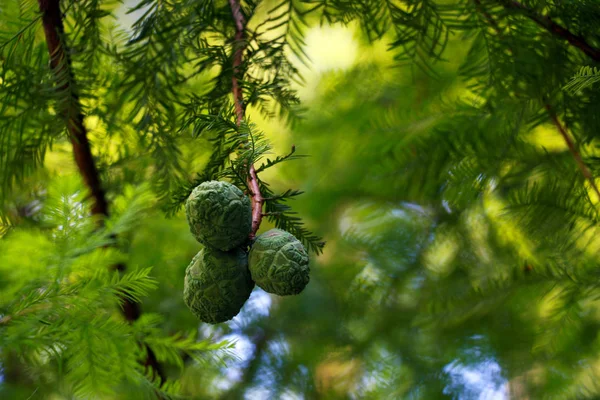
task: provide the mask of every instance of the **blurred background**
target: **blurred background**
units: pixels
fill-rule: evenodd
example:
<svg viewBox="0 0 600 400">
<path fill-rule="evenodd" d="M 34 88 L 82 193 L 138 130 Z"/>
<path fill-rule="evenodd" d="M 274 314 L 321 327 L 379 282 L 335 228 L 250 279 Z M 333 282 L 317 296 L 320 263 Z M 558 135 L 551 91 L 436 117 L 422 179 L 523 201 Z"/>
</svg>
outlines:
<svg viewBox="0 0 600 400">
<path fill-rule="evenodd" d="M 584 53 L 525 14 L 508 13 L 498 2 L 475 1 L 462 21 L 468 28 L 439 27 L 448 33 L 442 55 L 425 65 L 417 55 L 413 60 L 402 59 L 390 44 L 403 35 L 392 30 L 372 40 L 360 19 L 338 22 L 309 17 L 303 32 L 305 60 L 288 55 L 304 80 L 292 82 L 304 109 L 292 124 L 284 118 L 267 118 L 258 107 L 249 106 L 247 116 L 273 145 L 269 158 L 289 153 L 293 145 L 303 157 L 267 170 L 259 176 L 277 193 L 293 188 L 305 192 L 289 202 L 310 230 L 327 241 L 322 254 L 310 254 L 311 281 L 298 296 L 278 297 L 256 288 L 238 316 L 226 323 L 214 325 L 199 323 L 182 302 L 184 269 L 201 247 L 189 233 L 183 209 L 167 216 L 161 206 L 165 193 L 142 185 L 166 169 L 154 151 L 152 133 L 139 142 L 130 126 L 109 125 L 105 112 L 119 103 L 111 97 L 110 62 L 94 95 L 82 98 L 88 113 L 85 122 L 105 185 L 115 210 L 126 210 L 131 192 L 142 191 L 149 205 L 130 231 L 120 234 L 124 262 L 132 268 L 149 268 L 157 286 L 142 298 L 142 312 L 160 316 L 159 331 L 167 337 L 192 331 L 199 342 L 230 344 L 226 350 L 217 348 L 218 360 L 183 357 L 181 365 L 166 367 L 166 377 L 178 382 L 178 394 L 196 399 L 480 399 L 595 398 L 600 395 L 600 308 L 598 302 L 598 197 L 560 130 L 563 123 L 591 175 L 597 170 L 598 94 L 594 86 L 575 91 L 563 90 L 582 66 L 593 65 Z M 36 255 L 50 244 L 23 232 L 43 230 L 49 194 L 81 187 L 68 139 L 55 139 L 36 168 L 18 176 L 2 204 L 11 221 L 0 242 L 0 304 L 11 304 L 18 289 L 45 270 Z M 22 358 L 4 342 L 0 362 L 0 397 L 10 399 L 139 398 L 134 388 L 104 395 L 77 396 L 53 373 L 40 369 L 44 361 Z M 600 8 L 593 1 L 563 6 L 550 2 L 524 1 L 525 5 L 588 38 L 591 46 L 600 43 L 598 33 L 586 28 L 600 20 Z M 177 135 L 178 160 L 190 178 L 202 171 L 212 152 L 210 136 Z M 133 3 L 114 5 L 114 25 L 126 36 L 151 5 L 127 14 Z M 204 93 L 212 75 L 208 73 L 184 85 L 179 96 Z M 260 233 L 275 226 L 264 220 Z M 443 17 L 445 4 L 470 2 L 438 2 Z M 590 21 L 576 20 L 587 12 Z M 266 5 L 256 13 L 267 16 Z"/>
</svg>

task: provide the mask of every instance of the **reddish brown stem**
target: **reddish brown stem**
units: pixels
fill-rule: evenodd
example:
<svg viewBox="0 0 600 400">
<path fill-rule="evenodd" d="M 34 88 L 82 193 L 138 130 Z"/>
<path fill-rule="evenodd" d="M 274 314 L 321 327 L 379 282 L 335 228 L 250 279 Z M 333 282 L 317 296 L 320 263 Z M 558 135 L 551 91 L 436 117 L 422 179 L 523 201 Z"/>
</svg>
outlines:
<svg viewBox="0 0 600 400">
<path fill-rule="evenodd" d="M 595 61 L 600 61 L 600 49 L 598 49 L 589 44 L 582 36 L 579 36 L 571 32 L 566 28 L 555 22 L 549 17 L 538 13 L 522 4 L 517 1 L 511 0 L 500 0 L 503 5 L 507 8 L 521 11 L 524 15 L 551 33 L 565 40 L 575 47 L 578 48 Z"/>
<path fill-rule="evenodd" d="M 38 0 L 39 6 L 41 12 L 46 41 L 50 57 L 50 65 L 59 83 L 58 90 L 62 92 L 70 92 L 70 97 L 67 104 L 62 105 L 62 115 L 65 119 L 67 129 L 72 146 L 76 164 L 83 178 L 91 193 L 94 202 L 92 213 L 96 215 L 108 215 L 108 205 L 92 155 L 86 129 L 83 120 L 79 98 L 72 85 L 74 79 L 70 65 L 70 60 L 62 42 L 64 35 L 64 28 L 58 0 Z"/>
<path fill-rule="evenodd" d="M 241 67 L 243 63 L 243 53 L 246 47 L 245 36 L 245 26 L 246 22 L 242 12 L 239 0 L 229 0 L 229 2 L 236 28 L 235 39 L 233 46 L 233 59 L 232 90 L 238 126 L 242 123 L 245 113 L 245 108 L 242 89 L 239 80 L 243 72 Z M 257 175 L 254 165 L 252 163 L 249 167 L 247 184 L 250 191 L 252 206 L 252 229 L 250 235 L 250 239 L 254 239 L 256 233 L 260 227 L 263 215 L 262 211 L 264 200 L 260 191 L 259 181 Z"/>
<path fill-rule="evenodd" d="M 587 166 L 584 162 L 578 149 L 576 145 L 569 135 L 565 128 L 560 121 L 558 117 L 549 104 L 545 104 L 545 108 L 549 114 L 552 121 L 555 126 L 560 133 L 566 143 L 582 174 L 589 182 L 594 191 L 598 197 L 598 200 L 600 200 L 600 191 L 597 186 L 594 178 L 591 172 Z"/>
<path fill-rule="evenodd" d="M 68 102 L 60 105 L 60 112 L 65 121 L 70 141 L 72 145 L 75 162 L 94 201 L 91 211 L 93 215 L 101 215 L 105 217 L 109 215 L 108 204 L 91 150 L 84 121 L 84 117 L 79 97 L 76 90 L 75 80 L 68 51 L 64 42 L 65 33 L 59 0 L 38 0 L 47 45 L 50 58 L 50 66 L 58 84 L 57 89 L 62 92 L 69 92 Z M 122 312 L 126 320 L 131 323 L 139 318 L 141 312 L 139 304 L 124 298 Z M 146 346 L 147 356 L 144 365 L 152 368 L 153 374 L 158 374 L 162 383 L 166 379 L 160 365 L 151 349 Z M 113 267 L 121 272 L 125 268 L 122 263 Z"/>
<path fill-rule="evenodd" d="M 260 226 L 263 215 L 262 208 L 264 200 L 261 193 L 257 176 L 254 165 L 251 165 L 249 171 L 248 185 L 251 191 L 252 205 L 252 230 L 250 235 L 250 239 L 254 238 Z"/>
</svg>

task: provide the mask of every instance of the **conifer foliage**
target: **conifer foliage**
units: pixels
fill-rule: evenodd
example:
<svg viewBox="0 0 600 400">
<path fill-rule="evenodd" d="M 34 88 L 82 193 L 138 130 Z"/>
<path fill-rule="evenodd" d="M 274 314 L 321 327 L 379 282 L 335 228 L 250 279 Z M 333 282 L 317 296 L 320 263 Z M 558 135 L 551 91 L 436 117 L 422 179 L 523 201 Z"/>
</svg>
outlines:
<svg viewBox="0 0 600 400">
<path fill-rule="evenodd" d="M 598 174 L 600 6 L 597 1 L 520 0 L 142 0 L 128 6 L 137 19 L 130 28 L 114 23 L 121 3 L 111 0 L 0 0 L 0 273 L 0 370 L 5 378 L 0 393 L 8 398 L 30 398 L 33 392 L 79 398 L 165 398 L 190 393 L 208 398 L 240 398 L 253 388 L 269 386 L 271 396 L 398 398 L 428 398 L 468 395 L 452 378 L 458 365 L 494 360 L 513 395 L 534 398 L 581 398 L 597 396 L 598 325 Z M 268 319 L 260 318 L 209 331 L 155 299 L 163 295 L 181 302 L 185 262 L 175 268 L 168 259 L 179 259 L 172 248 L 147 246 L 145 258 L 135 250 L 147 229 L 160 236 L 164 216 L 178 216 L 194 188 L 206 181 L 227 181 L 251 197 L 251 240 L 263 221 L 292 234 L 310 253 L 322 254 L 324 243 L 289 206 L 303 192 L 262 180 L 264 171 L 299 158 L 294 146 L 289 153 L 268 157 L 273 147 L 249 116 L 249 110 L 296 128 L 302 141 L 326 156 L 311 158 L 300 177 L 320 204 L 302 209 L 319 224 L 319 233 L 337 239 L 308 289 L 297 301 L 284 303 Z M 355 26 L 364 46 L 384 40 L 396 69 L 390 82 L 377 66 L 361 66 L 337 77 L 336 90 L 321 89 L 310 114 L 304 115 L 295 86 L 303 81 L 298 66 L 311 64 L 304 47 L 307 28 L 319 23 Z M 229 361 L 232 343 L 215 339 L 229 330 L 253 339 L 254 349 L 233 388 L 217 385 L 223 374 L 219 361 Z M 71 173 L 57 176 L 52 163 L 67 151 L 74 162 Z M 345 158 L 339 139 L 361 145 L 340 170 L 332 160 Z M 550 131 L 556 148 L 539 145 L 539 136 Z M 195 371 L 205 385 L 196 387 L 184 378 Z M 169 269 L 180 268 L 177 283 L 165 282 Z M 155 266 L 134 264 L 136 257 L 158 262 Z M 337 370 L 348 380 L 325 377 Z"/>
</svg>

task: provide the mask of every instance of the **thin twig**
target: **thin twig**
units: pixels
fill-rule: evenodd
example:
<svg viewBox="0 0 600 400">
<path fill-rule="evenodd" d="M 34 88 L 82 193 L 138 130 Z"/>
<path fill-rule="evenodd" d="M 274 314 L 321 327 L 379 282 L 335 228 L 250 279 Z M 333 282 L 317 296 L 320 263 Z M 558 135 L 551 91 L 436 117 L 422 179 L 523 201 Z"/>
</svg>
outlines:
<svg viewBox="0 0 600 400">
<path fill-rule="evenodd" d="M 239 82 L 240 77 L 243 73 L 241 66 L 243 63 L 243 53 L 247 45 L 245 38 L 245 26 L 246 22 L 242 12 L 239 0 L 229 0 L 229 2 L 236 28 L 235 39 L 233 46 L 234 51 L 233 58 L 232 91 L 236 113 L 238 127 L 242 122 L 245 115 L 245 107 L 242 89 Z M 254 239 L 262 220 L 263 215 L 262 211 L 264 200 L 260 191 L 259 182 L 254 164 L 250 164 L 248 174 L 247 184 L 250 191 L 252 206 L 252 229 L 250 235 L 250 239 Z"/>
<path fill-rule="evenodd" d="M 553 123 L 562 136 L 578 166 L 584 178 L 588 180 L 591 186 L 598 197 L 600 201 L 600 191 L 597 186 L 591 172 L 583 160 L 575 142 L 573 141 L 560 121 L 549 103 L 544 102 L 544 107 L 547 111 Z M 483 15 L 499 36 L 503 36 L 500 28 L 496 21 L 492 17 L 482 6 L 480 0 L 474 0 L 478 10 Z M 514 1 L 510 1 L 514 7 L 525 8 L 525 7 Z M 542 17 L 548 19 L 553 24 L 554 24 L 548 17 Z M 540 15 L 535 18 L 542 18 Z M 508 49 L 512 52 L 511 48 Z"/>
<path fill-rule="evenodd" d="M 578 149 L 575 143 L 571 138 L 565 128 L 560 121 L 558 117 L 550 105 L 546 103 L 544 106 L 547 111 L 548 112 L 553 123 L 560 133 L 567 145 L 569 150 L 571 153 L 583 175 L 589 182 L 598 197 L 598 200 L 600 200 L 600 191 L 597 186 L 595 182 L 594 178 L 591 172 L 587 166 L 584 162 Z"/>
<path fill-rule="evenodd" d="M 21 310 L 13 315 L 6 315 L 1 318 L 0 319 L 0 325 L 8 324 L 10 322 L 14 319 L 27 314 L 46 309 L 50 307 L 50 304 L 38 304 Z"/>
<path fill-rule="evenodd" d="M 10 38 L 0 45 L 0 50 L 7 46 L 10 43 L 14 40 L 17 39 L 23 35 L 27 29 L 28 29 L 41 19 L 43 17 L 40 15 L 38 16 L 32 20 L 17 32 Z"/>
<path fill-rule="evenodd" d="M 549 16 L 542 15 L 520 3 L 518 1 L 510 0 L 500 0 L 500 2 L 505 8 L 510 9 L 519 10 L 527 17 L 551 33 L 567 41 L 573 46 L 578 48 L 595 61 L 600 62 L 600 49 L 594 47 L 587 42 L 586 39 L 573 33 L 561 25 L 555 22 Z"/>
</svg>

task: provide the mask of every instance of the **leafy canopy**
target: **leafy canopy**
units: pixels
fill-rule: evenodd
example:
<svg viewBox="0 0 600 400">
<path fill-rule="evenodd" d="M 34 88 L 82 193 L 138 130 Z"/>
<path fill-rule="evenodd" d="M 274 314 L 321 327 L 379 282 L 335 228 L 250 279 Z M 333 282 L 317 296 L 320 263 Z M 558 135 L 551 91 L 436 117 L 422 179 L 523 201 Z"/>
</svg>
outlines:
<svg viewBox="0 0 600 400">
<path fill-rule="evenodd" d="M 276 398 L 288 393 L 312 397 L 425 398 L 478 396 L 460 377 L 474 369 L 500 370 L 493 383 L 533 398 L 591 398 L 597 395 L 598 223 L 598 79 L 600 6 L 595 1 L 499 0 L 322 1 L 318 0 L 242 1 L 241 6 L 246 25 L 242 42 L 234 40 L 236 28 L 228 1 L 141 1 L 130 9 L 137 19 L 129 30 L 113 23 L 118 3 L 93 1 L 61 2 L 72 75 L 51 70 L 37 5 L 32 1 L 0 0 L 0 197 L 5 235 L 1 241 L 2 280 L 0 351 L 5 372 L 31 367 L 27 380 L 13 380 L 9 389 L 31 393 L 37 386 L 80 397 L 134 393 L 144 387 L 149 397 L 165 392 L 228 398 L 263 389 Z M 274 166 L 308 194 L 260 179 L 267 222 L 296 235 L 312 253 L 324 252 L 322 238 L 310 232 L 298 215 L 303 215 L 330 243 L 314 269 L 307 292 L 294 301 L 273 304 L 267 318 L 250 304 L 238 322 L 202 332 L 198 341 L 193 320 L 170 301 L 180 295 L 181 272 L 196 250 L 180 233 L 178 220 L 164 220 L 153 208 L 176 217 L 193 187 L 206 180 L 225 179 L 245 190 L 250 162 L 262 173 Z M 390 58 L 323 77 L 315 100 L 303 109 L 294 88 L 303 81 L 299 68 L 311 63 L 305 48 L 306 30 L 319 23 L 353 26 L 364 50 L 384 41 Z M 89 215 L 85 189 L 75 180 L 53 179 L 52 158 L 69 150 L 65 112 L 79 101 L 100 175 L 114 210 L 101 229 Z M 224 374 L 218 364 L 189 365 L 188 358 L 227 356 L 228 344 L 215 340 L 228 335 L 254 341 L 253 351 L 238 366 L 240 379 L 223 387 L 217 384 Z M 295 149 L 267 158 L 273 147 L 256 121 L 280 118 L 297 136 L 296 146 L 311 157 L 299 157 Z M 185 370 L 162 386 L 138 362 L 150 348 L 160 361 Z M 117 313 L 127 300 L 145 301 L 152 311 L 129 325 Z M 249 116 L 238 126 L 231 98 L 232 77 L 240 82 Z M 240 71 L 233 68 L 233 55 L 242 45 L 244 52 Z M 110 267 L 127 260 L 128 271 L 121 275 Z M 149 189 L 136 188 L 141 181 L 149 181 Z M 176 334 L 185 326 L 192 334 Z"/>
</svg>

